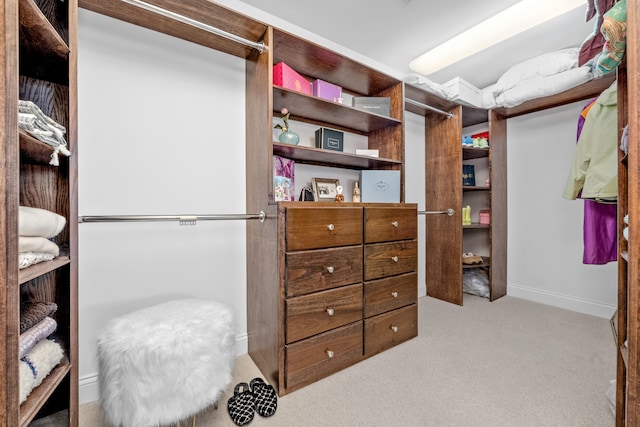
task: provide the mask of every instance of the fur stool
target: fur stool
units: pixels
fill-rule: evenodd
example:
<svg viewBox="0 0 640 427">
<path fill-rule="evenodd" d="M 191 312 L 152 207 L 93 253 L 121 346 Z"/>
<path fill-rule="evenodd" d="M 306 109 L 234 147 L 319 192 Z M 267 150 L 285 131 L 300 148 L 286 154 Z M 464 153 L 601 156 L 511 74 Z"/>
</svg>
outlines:
<svg viewBox="0 0 640 427">
<path fill-rule="evenodd" d="M 232 311 L 220 302 L 190 299 L 172 301 L 139 310 L 111 320 L 98 338 L 99 380 L 100 404 L 113 426 L 140 427 L 172 424 L 194 415 L 215 403 L 232 380 L 232 371 L 235 360 L 235 334 Z"/>
</svg>

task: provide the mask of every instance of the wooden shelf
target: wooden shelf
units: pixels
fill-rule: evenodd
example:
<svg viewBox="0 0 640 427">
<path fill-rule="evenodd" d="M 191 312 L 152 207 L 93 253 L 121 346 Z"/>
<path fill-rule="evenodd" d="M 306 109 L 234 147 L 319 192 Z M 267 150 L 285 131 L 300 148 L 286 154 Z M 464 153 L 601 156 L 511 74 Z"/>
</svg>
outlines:
<svg viewBox="0 0 640 427">
<path fill-rule="evenodd" d="M 401 166 L 403 161 L 397 161 L 392 159 L 378 158 L 334 151 L 279 143 L 273 142 L 273 154 L 288 158 L 300 162 L 312 164 L 316 164 L 357 169 L 374 169 L 382 167 L 397 166 Z"/>
<path fill-rule="evenodd" d="M 462 187 L 463 191 L 474 191 L 491 190 L 491 187 L 489 186 L 467 186 L 463 185 Z"/>
<path fill-rule="evenodd" d="M 55 270 L 70 263 L 70 257 L 64 255 L 56 257 L 52 260 L 43 262 L 27 267 L 23 269 L 19 270 L 18 277 L 19 275 L 18 283 L 21 284 L 25 283 L 35 278 Z"/>
<path fill-rule="evenodd" d="M 291 119 L 314 123 L 331 123 L 334 128 L 360 132 L 366 134 L 395 125 L 401 125 L 402 121 L 389 117 L 371 113 L 348 106 L 305 94 L 274 85 L 273 102 L 275 112 L 287 108 L 291 114 Z"/>
<path fill-rule="evenodd" d="M 481 148 L 463 147 L 463 160 L 467 160 L 487 157 L 488 159 L 489 153 L 489 148 Z"/>
<path fill-rule="evenodd" d="M 21 47 L 27 49 L 32 52 L 36 52 L 43 56 L 56 55 L 63 59 L 67 59 L 70 51 L 69 47 L 37 6 L 33 0 L 19 0 L 19 7 L 20 39 Z"/>
<path fill-rule="evenodd" d="M 20 405 L 20 427 L 27 426 L 33 419 L 52 394 L 71 370 L 71 364 L 66 356 L 50 373 L 39 386 L 33 389 L 27 400 Z"/>
<path fill-rule="evenodd" d="M 490 224 L 483 224 L 477 223 L 473 223 L 469 225 L 463 225 L 463 229 L 486 229 L 490 228 Z"/>
</svg>

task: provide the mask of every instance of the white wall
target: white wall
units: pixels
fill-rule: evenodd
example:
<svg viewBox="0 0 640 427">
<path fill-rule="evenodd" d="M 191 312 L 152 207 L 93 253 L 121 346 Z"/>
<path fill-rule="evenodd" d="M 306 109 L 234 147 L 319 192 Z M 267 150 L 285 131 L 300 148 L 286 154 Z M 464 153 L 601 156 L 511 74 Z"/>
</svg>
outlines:
<svg viewBox="0 0 640 427">
<path fill-rule="evenodd" d="M 146 214 L 221 214 L 245 212 L 245 79 L 244 60 L 80 9 L 79 15 L 79 215 Z M 80 400 L 85 402 L 97 399 L 97 368 L 96 337 L 109 319 L 142 307 L 180 297 L 211 298 L 229 304 L 235 312 L 239 353 L 246 353 L 246 238 L 244 221 L 206 221 L 193 226 L 179 226 L 177 222 L 147 223 L 82 223 L 79 227 Z"/>
<path fill-rule="evenodd" d="M 577 120 L 586 101 L 510 119 L 507 124 L 508 208 L 508 294 L 514 296 L 603 317 L 611 317 L 617 305 L 617 262 L 601 265 L 582 265 L 582 254 L 583 200 L 570 201 L 562 198 L 562 194 L 573 158 L 576 142 Z"/>
</svg>

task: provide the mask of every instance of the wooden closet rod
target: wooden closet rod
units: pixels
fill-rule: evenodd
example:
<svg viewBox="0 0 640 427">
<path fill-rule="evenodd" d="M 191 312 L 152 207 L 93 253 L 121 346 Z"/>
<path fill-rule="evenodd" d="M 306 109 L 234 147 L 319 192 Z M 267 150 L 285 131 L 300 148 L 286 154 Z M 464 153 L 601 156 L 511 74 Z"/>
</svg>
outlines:
<svg viewBox="0 0 640 427">
<path fill-rule="evenodd" d="M 264 211 L 261 211 L 257 214 L 226 214 L 204 215 L 132 215 L 88 216 L 78 216 L 78 223 L 93 222 L 121 222 L 144 221 L 152 222 L 163 221 L 178 221 L 180 225 L 196 225 L 197 220 L 260 220 L 261 223 L 265 221 L 266 215 Z"/>
<path fill-rule="evenodd" d="M 262 53 L 268 48 L 263 41 L 255 42 L 206 24 L 165 9 L 145 2 L 140 0 L 121 0 L 124 2 L 169 18 L 206 31 L 255 49 Z"/>
<path fill-rule="evenodd" d="M 412 104 L 419 107 L 427 109 L 446 116 L 449 118 L 453 117 L 454 113 L 444 111 L 440 109 L 430 106 L 408 98 L 405 98 L 405 102 Z"/>
</svg>

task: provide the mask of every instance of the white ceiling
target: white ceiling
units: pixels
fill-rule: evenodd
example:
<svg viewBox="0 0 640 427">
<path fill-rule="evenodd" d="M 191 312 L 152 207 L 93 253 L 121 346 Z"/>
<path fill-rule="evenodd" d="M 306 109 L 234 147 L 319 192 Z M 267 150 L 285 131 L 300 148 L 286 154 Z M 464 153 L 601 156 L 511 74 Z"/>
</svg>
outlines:
<svg viewBox="0 0 640 427">
<path fill-rule="evenodd" d="M 242 0 L 242 2 L 273 15 L 394 69 L 403 75 L 412 73 L 408 64 L 414 58 L 511 5 L 519 0 L 457 0 L 452 2 L 421 0 L 326 0 L 320 2 L 313 0 Z M 496 82 L 500 75 L 513 65 L 546 52 L 568 47 L 579 46 L 594 29 L 595 19 L 585 22 L 586 2 L 585 5 L 540 26 L 509 39 L 427 77 L 438 83 L 443 83 L 455 77 L 460 77 L 477 87 L 482 88 Z"/>
</svg>

